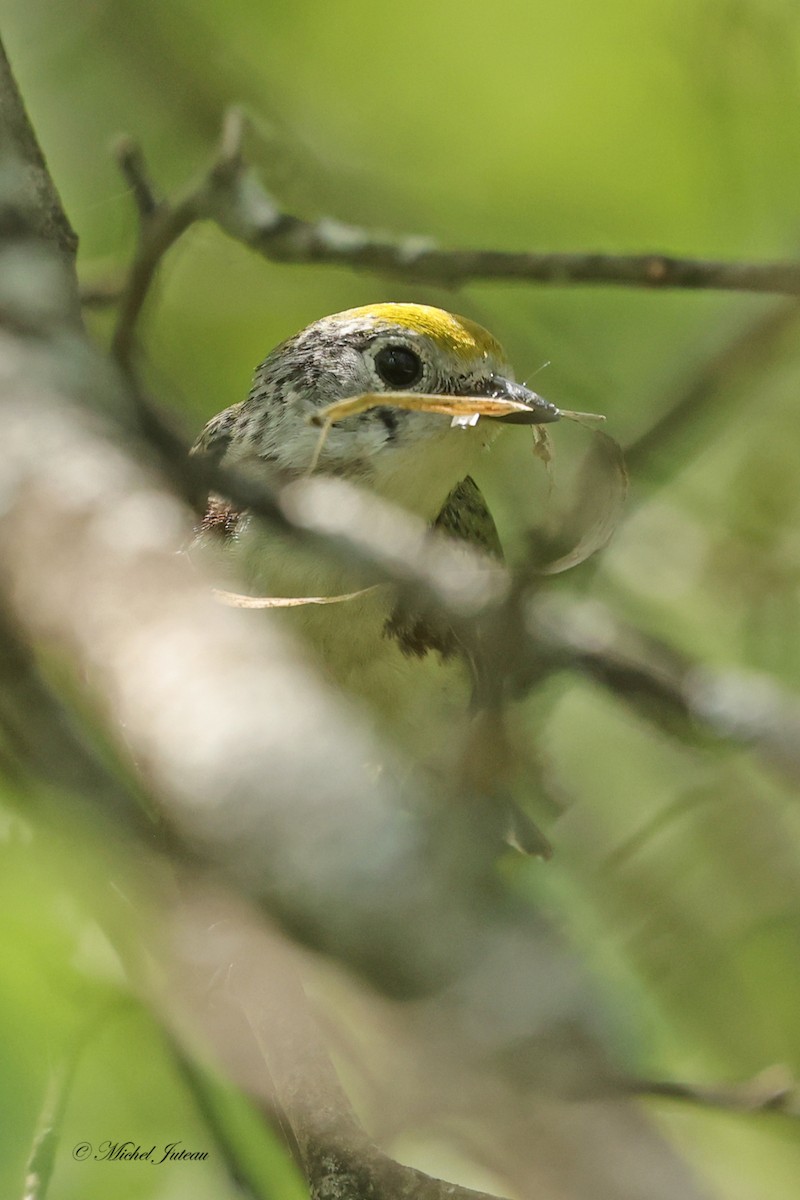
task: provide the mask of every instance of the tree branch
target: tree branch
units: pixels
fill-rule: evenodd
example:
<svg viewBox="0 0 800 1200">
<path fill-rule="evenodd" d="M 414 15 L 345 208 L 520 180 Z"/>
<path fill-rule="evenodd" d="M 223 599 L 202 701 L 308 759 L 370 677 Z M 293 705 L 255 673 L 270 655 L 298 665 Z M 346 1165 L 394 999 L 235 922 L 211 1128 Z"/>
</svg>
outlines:
<svg viewBox="0 0 800 1200">
<path fill-rule="evenodd" d="M 378 1149 L 363 1130 L 342 1087 L 309 1009 L 309 1004 L 294 964 L 284 950 L 257 971 L 253 972 L 253 955 L 239 953 L 231 984 L 242 1004 L 294 1135 L 302 1165 L 310 1185 L 312 1200 L 348 1200 L 352 1197 L 382 1196 L 403 1200 L 497 1200 L 491 1196 L 453 1185 L 396 1162 Z M 250 939 L 248 948 L 258 950 L 258 942 Z"/>
<path fill-rule="evenodd" d="M 75 1056 L 63 1061 L 51 1071 L 25 1173 L 23 1200 L 45 1200 L 60 1139 L 61 1127 L 71 1087 L 78 1055 L 76 1050 Z"/>
<path fill-rule="evenodd" d="M 632 1094 L 649 1097 L 676 1100 L 711 1109 L 756 1114 L 779 1113 L 796 1118 L 800 1116 L 800 1090 L 794 1078 L 786 1068 L 778 1066 L 768 1068 L 746 1082 L 732 1084 L 700 1085 L 683 1082 L 659 1080 L 632 1080 L 627 1088 Z"/>
<path fill-rule="evenodd" d="M 197 876 L 183 872 L 180 900 L 171 899 L 163 918 L 171 936 L 159 948 L 170 984 L 164 996 L 147 999 L 165 1029 L 184 1076 L 220 1142 L 227 1142 L 229 1167 L 241 1176 L 241 1158 L 209 1101 L 207 1075 L 182 1048 L 187 1029 L 199 1030 L 226 1074 L 274 1127 L 278 1123 L 315 1200 L 370 1200 L 377 1197 L 398 1200 L 492 1200 L 497 1198 L 451 1184 L 394 1161 L 377 1147 L 360 1124 L 338 1078 L 301 981 L 300 968 L 310 968 L 307 959 L 245 909 L 240 902 Z M 204 948 L 201 959 L 195 951 L 199 938 Z"/>
<path fill-rule="evenodd" d="M 227 115 L 218 152 L 209 170 L 174 201 L 142 204 L 142 197 L 151 194 L 141 150 L 126 139 L 119 161 L 133 192 L 141 222 L 138 252 L 122 292 L 119 317 L 113 343 L 115 355 L 123 365 L 130 366 L 136 324 L 161 258 L 180 236 L 196 221 L 212 220 L 234 238 L 271 261 L 345 266 L 423 283 L 455 288 L 470 282 L 502 280 L 563 286 L 585 284 L 638 287 L 724 290 L 765 294 L 800 295 L 800 263 L 783 261 L 731 262 L 680 258 L 659 253 L 632 254 L 507 252 L 490 250 L 445 250 L 416 235 L 393 239 L 327 218 L 313 222 L 282 211 L 245 161 L 242 148 L 246 124 L 242 111 L 233 108 Z M 101 289 L 100 300 L 106 302 L 109 290 Z"/>
<path fill-rule="evenodd" d="M 116 1006 L 116 1001 L 109 1004 L 104 1004 L 86 1020 L 67 1051 L 51 1070 L 25 1173 L 23 1200 L 45 1200 L 53 1170 L 64 1118 L 76 1071 L 88 1043 Z"/>
<path fill-rule="evenodd" d="M 665 730 L 692 738 L 703 736 L 753 747 L 766 764 L 796 784 L 800 779 L 800 700 L 766 676 L 753 673 L 714 670 L 619 621 L 601 603 L 577 601 L 560 592 L 557 604 L 544 597 L 529 607 L 529 631 L 535 648 L 520 669 L 530 682 L 530 671 L 539 676 L 561 670 L 578 671 L 600 684 L 641 715 Z"/>
<path fill-rule="evenodd" d="M 686 448 L 683 443 L 691 437 L 691 449 L 695 451 L 708 443 L 698 432 L 714 409 L 728 425 L 736 416 L 736 396 L 741 397 L 742 406 L 750 403 L 752 392 L 742 387 L 742 377 L 767 362 L 800 319 L 800 305 L 794 300 L 771 307 L 730 336 L 727 342 L 700 367 L 684 388 L 679 388 L 659 417 L 625 448 L 625 461 L 632 475 L 651 486 L 686 465 Z"/>
<path fill-rule="evenodd" d="M 0 41 L 0 128 L 2 132 L 2 156 L 4 169 L 19 170 L 23 205 L 29 214 L 31 232 L 54 247 L 60 255 L 70 281 L 70 315 L 73 321 L 80 321 L 80 309 L 75 262 L 78 239 L 65 213 L 57 191 L 47 168 L 44 156 L 29 119 L 4 48 Z"/>
</svg>

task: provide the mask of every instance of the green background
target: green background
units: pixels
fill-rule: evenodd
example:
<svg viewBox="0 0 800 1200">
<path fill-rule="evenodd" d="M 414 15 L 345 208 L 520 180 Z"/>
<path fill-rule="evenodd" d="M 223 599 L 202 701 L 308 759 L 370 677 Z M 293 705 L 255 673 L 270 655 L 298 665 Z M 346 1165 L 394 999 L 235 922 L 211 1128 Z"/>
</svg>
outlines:
<svg viewBox="0 0 800 1200">
<path fill-rule="evenodd" d="M 209 159 L 226 104 L 245 102 L 267 135 L 254 154 L 274 195 L 291 212 L 432 238 L 443 246 L 509 249 L 639 251 L 738 259 L 795 256 L 800 226 L 800 11 L 782 0 L 499 0 L 487 6 L 417 0 L 382 7 L 362 0 L 171 3 L 134 0 L 7 0 L 2 7 L 5 43 L 70 217 L 81 237 L 80 276 L 89 283 L 117 278 L 134 247 L 134 208 L 108 148 L 121 131 L 139 139 L 159 187 L 177 189 Z M 324 313 L 388 298 L 438 303 L 482 321 L 503 341 L 518 372 L 557 405 L 606 413 L 613 436 L 632 446 L 683 397 L 694 396 L 692 417 L 631 453 L 631 502 L 609 550 L 551 587 L 594 596 L 637 625 L 714 667 L 754 670 L 800 692 L 798 620 L 800 384 L 799 321 L 773 337 L 747 338 L 783 301 L 763 297 L 491 283 L 448 292 L 335 268 L 268 264 L 206 225 L 192 230 L 165 263 L 146 329 L 148 382 L 190 437 L 210 415 L 245 396 L 252 369 L 275 343 Z M 564 920 L 600 979 L 641 1070 L 676 1078 L 736 1081 L 778 1062 L 800 1074 L 800 810 L 795 789 L 744 750 L 687 745 L 654 729 L 594 686 L 571 677 L 554 680 L 524 713 L 573 806 L 552 830 L 559 852 L 551 865 L 508 864 L 513 883 Z M 0 1194 L 17 1195 L 48 1062 L 91 1010 L 118 986 L 116 965 L 59 872 L 59 850 L 47 851 L 11 816 L 0 853 L 0 907 L 5 923 L 0 990 Z M 204 1149 L 210 1141 L 147 1016 L 125 1003 L 109 1016 L 86 1052 L 70 1105 L 51 1195 L 57 1200 L 233 1195 L 218 1163 L 152 1171 L 71 1163 L 67 1148 L 98 1133 L 162 1142 L 166 1129 Z M 800 1123 L 789 1118 L 705 1113 L 663 1105 L 655 1110 L 667 1131 L 728 1200 L 795 1200 L 800 1178 Z M 512 559 L 522 553 L 525 530 L 546 520 L 546 492 L 525 431 L 508 433 L 480 477 Z M 555 437 L 564 478 L 586 442 L 580 430 Z M 111 316 L 93 311 L 91 329 L 107 340 Z M 425 1166 L 451 1168 L 425 1144 Z"/>
</svg>

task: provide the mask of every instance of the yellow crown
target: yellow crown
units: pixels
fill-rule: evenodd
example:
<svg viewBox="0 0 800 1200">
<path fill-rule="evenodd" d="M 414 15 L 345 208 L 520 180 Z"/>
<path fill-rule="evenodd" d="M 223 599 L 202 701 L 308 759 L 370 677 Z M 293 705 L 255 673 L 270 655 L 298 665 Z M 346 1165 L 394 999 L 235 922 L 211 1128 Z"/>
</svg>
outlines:
<svg viewBox="0 0 800 1200">
<path fill-rule="evenodd" d="M 406 328 L 410 331 L 426 336 L 444 349 L 463 359 L 486 358 L 492 357 L 502 360 L 505 356 L 502 346 L 486 329 L 469 319 L 432 306 L 407 303 L 386 302 L 360 307 L 338 314 L 336 318 L 374 317 L 377 321 Z"/>
</svg>

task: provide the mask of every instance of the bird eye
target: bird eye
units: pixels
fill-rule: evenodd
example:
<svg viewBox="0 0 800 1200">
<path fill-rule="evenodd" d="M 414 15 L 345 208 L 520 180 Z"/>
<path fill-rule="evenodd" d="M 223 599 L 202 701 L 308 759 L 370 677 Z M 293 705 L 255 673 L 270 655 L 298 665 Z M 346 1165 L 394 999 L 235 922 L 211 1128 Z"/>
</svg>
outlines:
<svg viewBox="0 0 800 1200">
<path fill-rule="evenodd" d="M 419 381 L 422 376 L 423 366 L 420 358 L 414 351 L 405 346 L 387 346 L 379 351 L 374 358 L 375 367 L 382 381 L 392 388 L 397 389 L 404 389 L 409 388 Z"/>
</svg>

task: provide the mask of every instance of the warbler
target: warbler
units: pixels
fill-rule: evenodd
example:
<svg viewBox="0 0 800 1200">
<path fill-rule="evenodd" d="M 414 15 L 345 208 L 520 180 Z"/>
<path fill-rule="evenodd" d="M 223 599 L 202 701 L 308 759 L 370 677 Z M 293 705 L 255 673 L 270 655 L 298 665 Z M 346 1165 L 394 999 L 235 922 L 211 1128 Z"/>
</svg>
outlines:
<svg viewBox="0 0 800 1200">
<path fill-rule="evenodd" d="M 516 381 L 501 344 L 486 330 L 469 319 L 427 305 L 386 302 L 349 310 L 319 319 L 274 349 L 256 369 L 249 397 L 211 419 L 192 449 L 223 466 L 249 470 L 278 487 L 314 471 L 346 479 L 426 521 L 440 531 L 499 558 L 503 554 L 493 518 L 471 473 L 509 418 L 497 419 L 409 410 L 391 403 L 391 395 L 410 393 L 450 397 L 456 410 L 459 396 L 512 400 L 520 411 L 510 421 L 539 425 L 557 420 L 561 411 Z M 269 615 L 284 620 L 307 644 L 318 665 L 333 683 L 366 707 L 376 723 L 420 763 L 444 762 L 455 732 L 466 722 L 472 680 L 456 645 L 418 621 L 397 612 L 388 589 L 374 589 L 338 604 L 301 606 Z M 329 597 L 360 590 L 347 569 L 299 547 L 221 498 L 212 496 L 197 535 L 198 547 L 216 541 L 224 547 L 250 594 L 266 597 Z M 322 441 L 314 419 L 332 403 L 360 395 L 388 393 L 387 400 L 334 423 Z"/>
</svg>

